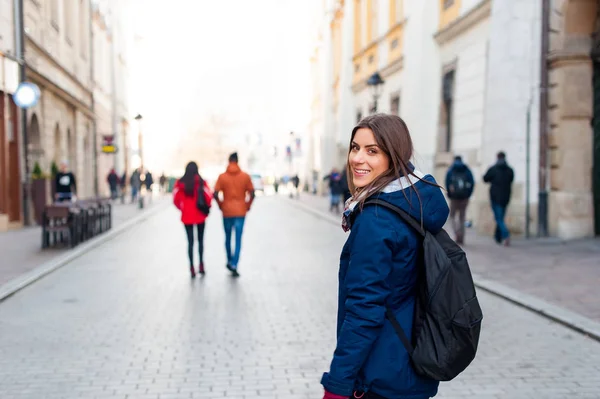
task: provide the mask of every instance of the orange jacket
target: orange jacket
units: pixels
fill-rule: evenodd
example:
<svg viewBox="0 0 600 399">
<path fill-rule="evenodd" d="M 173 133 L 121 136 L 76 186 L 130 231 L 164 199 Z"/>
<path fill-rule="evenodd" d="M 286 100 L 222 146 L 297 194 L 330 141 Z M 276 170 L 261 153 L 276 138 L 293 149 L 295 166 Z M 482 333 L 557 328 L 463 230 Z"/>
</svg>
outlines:
<svg viewBox="0 0 600 399">
<path fill-rule="evenodd" d="M 254 196 L 254 188 L 250 176 L 241 170 L 237 163 L 232 162 L 228 166 L 226 172 L 220 175 L 214 187 L 215 198 L 223 214 L 223 217 L 244 217 L 251 206 Z M 223 202 L 218 197 L 218 192 L 223 192 Z"/>
</svg>

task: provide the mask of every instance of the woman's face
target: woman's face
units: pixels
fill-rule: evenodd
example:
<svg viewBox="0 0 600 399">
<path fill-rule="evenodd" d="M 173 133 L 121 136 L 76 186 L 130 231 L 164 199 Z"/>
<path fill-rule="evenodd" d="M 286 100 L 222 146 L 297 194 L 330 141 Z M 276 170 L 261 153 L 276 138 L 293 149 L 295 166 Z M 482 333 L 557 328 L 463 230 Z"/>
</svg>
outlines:
<svg viewBox="0 0 600 399">
<path fill-rule="evenodd" d="M 372 182 L 380 175 L 386 172 L 389 168 L 389 158 L 377 144 L 373 132 L 368 128 L 359 128 L 356 132 L 352 142 L 348 160 L 352 174 L 353 184 L 358 188 L 363 188 Z"/>
</svg>

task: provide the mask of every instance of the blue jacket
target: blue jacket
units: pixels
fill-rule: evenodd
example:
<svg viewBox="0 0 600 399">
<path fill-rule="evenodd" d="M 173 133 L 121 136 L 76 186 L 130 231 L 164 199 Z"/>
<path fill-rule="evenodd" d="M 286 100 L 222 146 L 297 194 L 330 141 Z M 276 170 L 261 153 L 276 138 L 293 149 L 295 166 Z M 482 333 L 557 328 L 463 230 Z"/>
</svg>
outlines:
<svg viewBox="0 0 600 399">
<path fill-rule="evenodd" d="M 422 242 L 420 236 L 391 211 L 378 205 L 368 205 L 361 212 L 357 207 L 353 209 L 351 231 L 340 258 L 337 335 L 337 344 L 329 373 L 324 374 L 321 382 L 327 391 L 344 396 L 351 396 L 354 390 L 365 392 L 371 391 L 386 398 L 421 399 L 433 397 L 437 392 L 438 382 L 421 377 L 414 372 L 407 353 L 391 324 L 385 317 L 386 305 L 390 307 L 406 333 L 410 338 L 414 311 L 417 258 Z M 421 214 L 418 197 L 410 185 L 414 184 L 422 203 L 424 227 L 433 233 L 439 231 L 445 223 L 449 212 L 446 200 L 440 188 L 414 178 L 408 179 L 404 177 L 396 181 L 374 196 L 402 208 L 419 219 Z M 418 176 L 431 183 L 436 183 L 431 175 L 424 176 L 415 170 Z"/>
</svg>

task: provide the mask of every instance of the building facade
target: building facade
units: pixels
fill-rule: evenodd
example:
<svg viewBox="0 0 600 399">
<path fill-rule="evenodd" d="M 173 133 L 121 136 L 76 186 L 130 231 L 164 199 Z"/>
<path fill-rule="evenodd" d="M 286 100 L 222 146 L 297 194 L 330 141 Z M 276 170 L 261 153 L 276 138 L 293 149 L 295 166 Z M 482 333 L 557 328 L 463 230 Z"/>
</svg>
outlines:
<svg viewBox="0 0 600 399">
<path fill-rule="evenodd" d="M 12 0 L 0 0 L 0 231 L 4 231 L 21 220 L 21 193 L 20 150 L 18 111 L 12 97 L 18 84 L 18 64 L 15 59 L 14 12 Z"/>
<path fill-rule="evenodd" d="M 77 193 L 80 198 L 94 195 L 94 125 L 91 34 L 90 25 L 90 4 L 88 0 L 25 0 L 24 5 L 25 33 L 26 40 L 25 47 L 26 75 L 28 80 L 38 85 L 42 94 L 37 105 L 28 111 L 28 159 L 29 171 L 39 164 L 43 173 L 50 175 L 53 165 L 59 165 L 62 160 L 67 160 L 77 180 Z"/>
<path fill-rule="evenodd" d="M 476 190 L 467 215 L 479 231 L 490 233 L 494 225 L 488 197 L 488 188 L 480 178 L 494 162 L 497 151 L 504 151 L 515 172 L 512 200 L 508 212 L 508 225 L 515 234 L 543 232 L 546 220 L 549 235 L 570 239 L 600 234 L 600 175 L 599 156 L 600 117 L 594 118 L 595 109 L 600 110 L 600 87 L 598 75 L 598 0 L 553 0 L 534 2 L 527 0 L 336 0 L 330 0 L 322 9 L 327 21 L 320 26 L 326 33 L 323 39 L 322 71 L 314 71 L 324 76 L 323 105 L 314 115 L 322 112 L 325 123 L 319 134 L 326 138 L 309 151 L 321 154 L 320 164 L 312 162 L 323 176 L 331 163 L 341 166 L 345 163 L 349 136 L 355 123 L 366 115 L 378 112 L 398 114 L 407 122 L 415 145 L 414 161 L 420 169 L 433 173 L 441 183 L 454 156 L 461 155 L 472 169 L 476 178 Z M 548 56 L 542 58 L 542 6 L 545 2 L 549 6 L 550 46 Z M 366 81 L 376 72 L 385 80 L 378 95 L 374 95 Z M 547 217 L 538 218 L 539 196 L 548 195 Z M 542 75 L 542 62 L 545 58 L 549 75 Z M 547 91 L 543 87 L 542 76 L 548 76 Z"/>
<path fill-rule="evenodd" d="M 101 150 L 105 138 L 109 138 L 116 148 L 116 152 L 112 153 L 99 152 L 97 158 L 96 177 L 98 181 L 98 190 L 101 195 L 109 195 L 110 191 L 107 182 L 108 174 L 113 167 L 119 176 L 129 175 L 130 168 L 129 121 L 131 117 L 128 110 L 127 82 L 129 73 L 127 53 L 129 35 L 123 24 L 123 16 L 127 14 L 128 1 L 94 0 L 92 6 L 93 64 L 93 87 L 94 109 L 96 117 L 96 147 Z"/>
</svg>

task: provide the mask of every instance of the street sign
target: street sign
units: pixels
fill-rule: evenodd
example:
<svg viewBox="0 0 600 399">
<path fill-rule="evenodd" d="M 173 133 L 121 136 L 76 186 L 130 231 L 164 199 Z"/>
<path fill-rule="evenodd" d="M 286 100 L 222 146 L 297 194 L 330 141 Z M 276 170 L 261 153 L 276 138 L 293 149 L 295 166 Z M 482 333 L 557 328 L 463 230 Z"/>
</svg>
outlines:
<svg viewBox="0 0 600 399">
<path fill-rule="evenodd" d="M 117 152 L 117 147 L 114 142 L 114 135 L 103 135 L 102 138 L 102 152 L 104 153 L 113 154 Z"/>
</svg>

